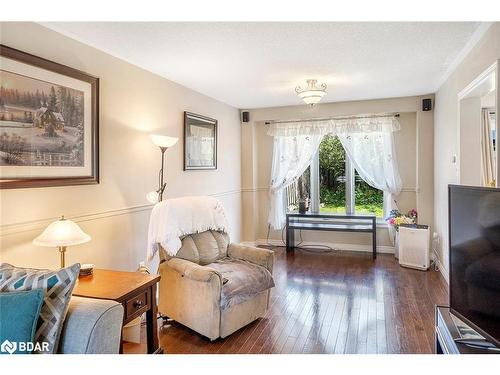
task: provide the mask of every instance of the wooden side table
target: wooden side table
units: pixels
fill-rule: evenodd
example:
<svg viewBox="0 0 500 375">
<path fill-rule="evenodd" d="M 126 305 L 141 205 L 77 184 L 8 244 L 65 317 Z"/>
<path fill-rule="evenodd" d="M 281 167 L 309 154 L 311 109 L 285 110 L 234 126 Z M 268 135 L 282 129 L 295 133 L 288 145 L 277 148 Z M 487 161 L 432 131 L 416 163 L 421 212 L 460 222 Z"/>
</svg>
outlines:
<svg viewBox="0 0 500 375">
<path fill-rule="evenodd" d="M 160 279 L 160 275 L 150 275 L 139 272 L 128 272 L 98 269 L 94 269 L 93 275 L 85 276 L 80 276 L 72 295 L 82 297 L 113 300 L 123 305 L 124 311 L 123 326 L 146 312 L 147 350 L 149 354 L 158 354 L 163 353 L 163 349 L 159 345 L 157 326 L 157 309 L 156 296 L 157 284 Z M 120 353 L 123 353 L 123 344 L 121 341 L 120 346 Z"/>
</svg>

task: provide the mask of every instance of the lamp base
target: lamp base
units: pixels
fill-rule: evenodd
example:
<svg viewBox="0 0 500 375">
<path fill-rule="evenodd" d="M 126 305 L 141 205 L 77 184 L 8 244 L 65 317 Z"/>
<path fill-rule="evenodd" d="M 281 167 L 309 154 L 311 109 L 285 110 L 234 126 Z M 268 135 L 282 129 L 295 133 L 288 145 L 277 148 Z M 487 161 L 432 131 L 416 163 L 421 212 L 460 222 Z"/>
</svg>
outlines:
<svg viewBox="0 0 500 375">
<path fill-rule="evenodd" d="M 65 266 L 65 258 L 66 246 L 59 246 L 58 249 L 60 253 L 60 268 L 64 268 Z"/>
</svg>

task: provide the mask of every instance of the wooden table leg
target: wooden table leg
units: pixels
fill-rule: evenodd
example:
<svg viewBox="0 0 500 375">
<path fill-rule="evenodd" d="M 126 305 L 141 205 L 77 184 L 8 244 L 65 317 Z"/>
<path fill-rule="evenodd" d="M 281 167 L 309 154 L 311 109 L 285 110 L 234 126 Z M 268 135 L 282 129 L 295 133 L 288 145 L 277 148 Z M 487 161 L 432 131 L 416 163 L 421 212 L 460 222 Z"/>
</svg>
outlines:
<svg viewBox="0 0 500 375">
<path fill-rule="evenodd" d="M 123 334 L 125 323 L 125 315 L 122 322 L 122 326 L 120 334 L 120 341 L 119 350 L 119 354 L 123 354 Z M 126 307 L 125 304 L 122 304 L 124 311 L 126 311 Z"/>
<path fill-rule="evenodd" d="M 376 259 L 377 254 L 376 247 L 377 247 L 376 234 L 377 228 L 376 223 L 376 219 L 373 219 L 373 234 L 372 239 L 373 245 L 372 243 L 373 249 L 372 248 L 373 252 L 372 257 L 374 259 Z"/>
<path fill-rule="evenodd" d="M 147 344 L 147 350 L 148 354 L 159 354 L 163 353 L 163 349 L 159 347 L 158 333 L 157 324 L 157 313 L 156 292 L 156 283 L 151 286 L 150 292 L 151 298 L 151 307 L 146 313 L 146 322 Z"/>
<path fill-rule="evenodd" d="M 120 336 L 119 354 L 123 354 L 123 325 L 122 327 L 122 334 Z"/>
</svg>

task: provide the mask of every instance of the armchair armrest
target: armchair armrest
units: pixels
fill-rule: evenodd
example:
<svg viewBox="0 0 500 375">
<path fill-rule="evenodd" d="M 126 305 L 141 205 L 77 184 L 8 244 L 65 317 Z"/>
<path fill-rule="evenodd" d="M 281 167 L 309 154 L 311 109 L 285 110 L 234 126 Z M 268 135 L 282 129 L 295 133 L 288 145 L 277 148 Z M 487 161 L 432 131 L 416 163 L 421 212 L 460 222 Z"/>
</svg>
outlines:
<svg viewBox="0 0 500 375">
<path fill-rule="evenodd" d="M 214 277 L 218 277 L 222 286 L 222 278 L 221 274 L 214 269 L 206 266 L 202 266 L 192 262 L 179 258 L 172 258 L 165 263 L 164 263 L 182 275 L 187 277 L 195 281 L 208 282 Z"/>
<path fill-rule="evenodd" d="M 256 247 L 252 246 L 248 246 L 239 244 L 231 243 L 228 248 L 228 257 L 244 260 L 264 267 L 270 271 L 272 275 L 273 270 L 274 258 L 274 252 L 270 250 Z"/>
<path fill-rule="evenodd" d="M 123 306 L 115 301 L 107 300 L 103 300 L 73 296 L 70 301 L 68 312 L 65 319 L 60 339 L 58 353 L 84 354 L 118 354 L 119 352 L 123 319 Z"/>
</svg>

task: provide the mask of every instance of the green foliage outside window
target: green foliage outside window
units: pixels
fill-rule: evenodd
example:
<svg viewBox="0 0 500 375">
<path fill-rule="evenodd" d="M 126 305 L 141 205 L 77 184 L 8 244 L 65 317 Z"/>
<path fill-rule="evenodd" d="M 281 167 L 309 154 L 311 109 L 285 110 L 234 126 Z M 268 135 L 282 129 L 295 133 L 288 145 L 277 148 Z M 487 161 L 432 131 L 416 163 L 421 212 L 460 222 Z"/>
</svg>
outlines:
<svg viewBox="0 0 500 375">
<path fill-rule="evenodd" d="M 345 151 L 339 139 L 334 136 L 325 136 L 320 145 L 319 159 L 320 187 L 320 203 L 322 212 L 341 213 L 345 213 L 345 202 L 346 198 L 345 181 Z M 355 214 L 375 214 L 380 217 L 383 216 L 383 192 L 368 185 L 356 172 L 355 177 Z"/>
</svg>

